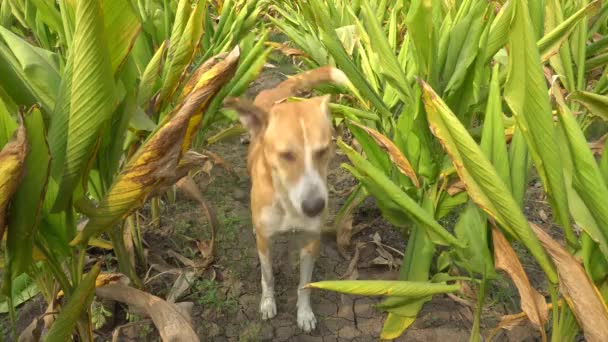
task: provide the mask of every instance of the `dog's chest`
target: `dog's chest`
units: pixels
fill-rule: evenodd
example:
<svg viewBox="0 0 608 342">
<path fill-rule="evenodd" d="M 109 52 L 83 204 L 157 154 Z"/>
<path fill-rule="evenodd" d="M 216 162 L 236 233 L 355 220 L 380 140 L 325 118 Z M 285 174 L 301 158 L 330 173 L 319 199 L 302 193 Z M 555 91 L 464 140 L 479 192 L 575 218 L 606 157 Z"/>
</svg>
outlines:
<svg viewBox="0 0 608 342">
<path fill-rule="evenodd" d="M 284 209 L 280 204 L 276 203 L 263 209 L 261 219 L 264 229 L 269 236 L 277 233 L 302 231 L 303 232 L 318 233 L 321 229 L 321 218 L 319 217 L 312 218 L 296 214 Z"/>
</svg>

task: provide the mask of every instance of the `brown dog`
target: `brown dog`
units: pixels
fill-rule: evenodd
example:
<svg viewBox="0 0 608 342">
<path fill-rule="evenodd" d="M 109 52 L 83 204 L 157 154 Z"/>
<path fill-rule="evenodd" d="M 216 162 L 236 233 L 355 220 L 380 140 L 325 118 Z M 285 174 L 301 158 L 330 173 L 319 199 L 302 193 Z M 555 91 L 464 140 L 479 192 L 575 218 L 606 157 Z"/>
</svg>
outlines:
<svg viewBox="0 0 608 342">
<path fill-rule="evenodd" d="M 307 333 L 316 328 L 316 320 L 310 304 L 310 290 L 301 288 L 310 282 L 315 260 L 319 253 L 321 228 L 328 198 L 327 182 L 327 170 L 332 150 L 332 129 L 328 104 L 329 95 L 293 102 L 284 101 L 290 96 L 321 83 L 330 82 L 347 85 L 348 80 L 344 73 L 334 67 L 322 67 L 292 77 L 281 83 L 275 88 L 263 91 L 256 97 L 253 103 L 233 98 L 226 100 L 225 106 L 237 110 L 241 122 L 249 131 L 251 138 L 248 156 L 248 170 L 252 180 L 251 205 L 253 224 L 261 266 L 262 290 L 260 309 L 263 319 L 270 319 L 276 315 L 272 264 L 269 250 L 271 237 L 278 232 L 297 231 L 304 236 L 300 253 L 300 282 L 298 290 L 297 311 L 297 325 Z"/>
</svg>

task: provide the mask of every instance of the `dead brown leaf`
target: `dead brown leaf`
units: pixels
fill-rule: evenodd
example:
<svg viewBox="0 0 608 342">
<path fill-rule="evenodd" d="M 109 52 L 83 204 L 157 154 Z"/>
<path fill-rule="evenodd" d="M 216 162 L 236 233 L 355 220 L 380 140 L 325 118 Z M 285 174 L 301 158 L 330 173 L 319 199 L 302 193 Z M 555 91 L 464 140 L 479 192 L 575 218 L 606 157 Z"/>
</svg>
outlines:
<svg viewBox="0 0 608 342">
<path fill-rule="evenodd" d="M 497 327 L 491 330 L 488 335 L 487 340 L 490 341 L 496 336 L 501 329 L 509 330 L 519 325 L 524 323 L 528 318 L 527 314 L 524 312 L 520 312 L 520 313 L 508 315 L 504 315 L 501 319 Z M 547 303 L 546 305 L 547 311 L 551 310 L 553 307 L 552 303 Z M 561 306 L 562 300 L 558 301 L 558 306 Z"/>
<path fill-rule="evenodd" d="M 348 259 L 348 252 L 347 250 L 350 245 L 352 235 L 353 225 L 352 227 L 353 217 L 352 212 L 344 216 L 339 222 L 337 226 L 337 237 L 336 235 L 338 249 L 339 253 L 346 259 Z"/>
<path fill-rule="evenodd" d="M 369 127 L 353 122 L 352 124 L 362 129 L 373 138 L 376 142 L 388 155 L 391 160 L 399 170 L 402 173 L 408 177 L 417 188 L 420 188 L 420 184 L 415 172 L 407 159 L 395 144 L 388 138 L 377 131 Z"/>
<path fill-rule="evenodd" d="M 289 47 L 287 43 L 267 42 L 266 41 L 265 45 L 273 47 L 276 50 L 289 57 L 308 57 L 306 53 L 304 51 L 294 48 Z"/>
<path fill-rule="evenodd" d="M 560 288 L 568 304 L 572 309 L 583 331 L 587 341 L 605 341 L 608 334 L 608 309 L 597 289 L 586 273 L 580 262 L 563 247 L 553 239 L 537 225 L 530 223 L 536 235 L 555 263 L 560 281 Z"/>
<path fill-rule="evenodd" d="M 600 156 L 603 155 L 604 150 L 606 145 L 606 141 L 608 138 L 608 134 L 606 134 L 602 136 L 602 137 L 595 141 L 589 143 L 589 146 L 592 151 L 594 155 Z"/>
<path fill-rule="evenodd" d="M 466 191 L 466 187 L 464 183 L 459 178 L 458 180 L 449 185 L 446 191 L 451 196 L 453 196 L 464 191 Z"/>
<path fill-rule="evenodd" d="M 14 133 L 12 138 L 0 151 L 0 239 L 3 238 L 6 225 L 6 211 L 10 200 L 17 188 L 22 178 L 25 160 L 28 152 L 28 147 L 26 139 L 26 130 L 23 121 L 22 113 L 20 113 L 20 124 Z"/>
<path fill-rule="evenodd" d="M 358 242 L 355 247 L 355 251 L 353 256 L 349 263 L 349 265 L 346 272 L 339 279 L 355 280 L 358 278 L 358 274 L 357 265 L 360 258 L 360 249 L 366 244 L 363 242 Z"/>
<path fill-rule="evenodd" d="M 111 284 L 96 289 L 96 295 L 99 297 L 124 303 L 134 307 L 139 307 L 151 318 L 158 330 L 163 341 L 199 341 L 197 334 L 189 323 L 189 318 L 184 317 L 183 313 L 172 304 L 160 298 L 140 290 L 121 284 Z"/>
<path fill-rule="evenodd" d="M 515 252 L 503 234 L 495 226 L 492 230 L 494 249 L 494 255 L 496 268 L 503 270 L 509 275 L 517 288 L 520 295 L 522 310 L 526 313 L 530 320 L 540 331 L 543 341 L 546 341 L 546 336 L 544 326 L 547 321 L 547 311 L 545 298 L 532 287 L 526 274 Z"/>
</svg>

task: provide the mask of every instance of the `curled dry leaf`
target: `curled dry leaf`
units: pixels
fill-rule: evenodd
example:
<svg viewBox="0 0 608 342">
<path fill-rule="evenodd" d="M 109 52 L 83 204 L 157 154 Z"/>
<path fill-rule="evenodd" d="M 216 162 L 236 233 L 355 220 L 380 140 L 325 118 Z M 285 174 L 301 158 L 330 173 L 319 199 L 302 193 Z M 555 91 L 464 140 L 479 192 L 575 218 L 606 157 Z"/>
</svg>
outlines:
<svg viewBox="0 0 608 342">
<path fill-rule="evenodd" d="M 521 313 L 507 315 L 503 316 L 498 324 L 496 328 L 492 329 L 489 333 L 486 340 L 491 341 L 498 333 L 502 329 L 509 330 L 521 324 L 529 319 L 525 312 L 519 312 Z M 553 305 L 552 303 L 546 303 L 547 312 L 552 309 Z M 562 300 L 558 301 L 558 306 L 561 306 Z"/>
<path fill-rule="evenodd" d="M 22 178 L 26 156 L 28 151 L 26 136 L 26 130 L 21 117 L 21 122 L 10 141 L 0 150 L 0 240 L 4 235 L 4 230 L 6 223 L 6 211 L 9 201 L 16 190 Z"/>
<path fill-rule="evenodd" d="M 608 309 L 599 292 L 585 271 L 580 262 L 563 247 L 553 239 L 537 225 L 530 223 L 534 232 L 550 255 L 557 268 L 560 281 L 561 290 L 568 304 L 572 309 L 583 331 L 587 341 L 605 341 L 608 334 Z"/>
<path fill-rule="evenodd" d="M 524 270 L 515 252 L 503 234 L 495 226 L 492 231 L 494 250 L 495 264 L 497 268 L 503 270 L 510 276 L 517 288 L 520 295 L 522 310 L 526 313 L 530 320 L 540 331 L 543 341 L 546 341 L 544 326 L 547 320 L 547 311 L 545 298 L 532 287 Z"/>
<path fill-rule="evenodd" d="M 304 51 L 294 48 L 289 47 L 288 44 L 284 43 L 270 42 L 266 42 L 265 45 L 269 46 L 285 55 L 285 56 L 292 57 L 304 57 L 308 58 L 308 56 Z"/>
<path fill-rule="evenodd" d="M 101 298 L 112 300 L 127 304 L 140 310 L 152 319 L 160 334 L 163 341 L 199 341 L 199 339 L 189 322 L 189 318 L 185 317 L 181 309 L 178 309 L 175 304 L 170 303 L 160 298 L 146 292 L 121 284 L 110 284 L 96 289 L 96 295 Z"/>
<path fill-rule="evenodd" d="M 126 285 L 129 284 L 129 278 L 121 273 L 100 273 L 97 277 L 95 281 L 95 287 L 101 287 L 109 284 L 116 283 L 121 283 Z M 61 299 L 64 295 L 63 289 L 57 293 L 56 300 Z"/>
<path fill-rule="evenodd" d="M 146 198 L 163 187 L 175 183 L 182 175 L 177 174 L 176 169 L 180 164 L 181 157 L 188 149 L 193 137 L 202 121 L 202 117 L 212 98 L 234 74 L 239 58 L 240 53 L 237 46 L 223 61 L 216 63 L 199 76 L 194 87 L 184 100 L 174 111 L 167 115 L 165 121 L 161 123 L 159 128 L 131 158 L 124 169 L 116 178 L 110 189 L 93 213 L 89 214 L 90 221 L 71 243 L 73 245 L 84 243 L 126 217 L 134 210 L 142 205 Z"/>
<path fill-rule="evenodd" d="M 350 123 L 360 128 L 370 135 L 381 148 L 386 151 L 389 157 L 401 173 L 407 176 L 417 188 L 420 188 L 420 183 L 411 165 L 407 159 L 395 144 L 388 138 L 372 128 L 354 122 Z"/>
<path fill-rule="evenodd" d="M 600 156 L 603 155 L 606 144 L 606 140 L 608 139 L 608 134 L 606 134 L 602 136 L 602 137 L 595 141 L 589 143 L 589 146 L 592 151 L 594 155 Z"/>
<path fill-rule="evenodd" d="M 447 193 L 451 196 L 453 196 L 464 191 L 466 191 L 466 188 L 465 183 L 458 179 L 447 187 Z"/>
</svg>

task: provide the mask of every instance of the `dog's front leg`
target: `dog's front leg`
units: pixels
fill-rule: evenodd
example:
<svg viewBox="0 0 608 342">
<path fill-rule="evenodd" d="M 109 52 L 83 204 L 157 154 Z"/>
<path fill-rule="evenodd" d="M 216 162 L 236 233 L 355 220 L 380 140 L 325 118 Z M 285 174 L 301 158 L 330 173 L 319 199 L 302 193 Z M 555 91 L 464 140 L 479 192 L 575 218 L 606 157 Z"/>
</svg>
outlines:
<svg viewBox="0 0 608 342">
<path fill-rule="evenodd" d="M 274 281 L 271 256 L 269 252 L 269 238 L 258 233 L 256 236 L 256 240 L 261 269 L 261 279 L 262 293 L 260 305 L 260 311 L 262 315 L 262 319 L 266 320 L 274 317 L 277 312 L 274 294 Z"/>
<path fill-rule="evenodd" d="M 302 287 L 311 282 L 314 265 L 315 261 L 318 256 L 320 247 L 320 238 L 316 236 L 308 241 L 306 245 L 300 250 L 300 282 L 298 290 L 297 309 L 297 320 L 299 328 L 307 332 L 314 330 L 316 326 L 316 319 L 311 307 L 310 300 L 310 289 L 305 289 Z"/>
</svg>

